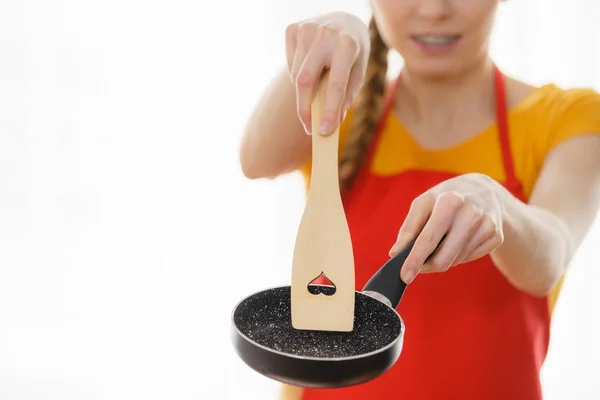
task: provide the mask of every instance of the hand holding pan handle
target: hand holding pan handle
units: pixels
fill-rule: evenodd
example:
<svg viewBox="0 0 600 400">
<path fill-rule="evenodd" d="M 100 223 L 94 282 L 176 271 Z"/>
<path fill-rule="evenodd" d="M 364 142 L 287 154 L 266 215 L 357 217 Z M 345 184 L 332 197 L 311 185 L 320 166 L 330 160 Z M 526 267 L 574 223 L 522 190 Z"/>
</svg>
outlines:
<svg viewBox="0 0 600 400">
<path fill-rule="evenodd" d="M 392 304 L 387 304 L 395 309 L 398 305 L 402 297 L 407 286 L 405 282 L 400 277 L 400 272 L 407 258 L 414 246 L 416 239 L 413 239 L 397 254 L 391 258 L 371 277 L 362 290 L 363 293 L 368 292 L 374 292 L 384 296 Z M 443 241 L 445 237 L 444 236 L 434 251 L 426 260 L 427 261 L 432 256 Z M 376 294 L 374 297 L 380 298 Z"/>
</svg>

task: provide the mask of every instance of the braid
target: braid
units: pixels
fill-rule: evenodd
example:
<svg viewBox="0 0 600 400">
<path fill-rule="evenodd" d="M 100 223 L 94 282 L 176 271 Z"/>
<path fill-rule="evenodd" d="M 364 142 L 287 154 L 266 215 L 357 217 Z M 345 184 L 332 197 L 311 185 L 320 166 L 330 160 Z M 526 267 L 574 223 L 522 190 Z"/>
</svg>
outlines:
<svg viewBox="0 0 600 400">
<path fill-rule="evenodd" d="M 376 127 L 384 106 L 384 98 L 388 65 L 388 48 L 381 37 L 373 17 L 370 22 L 369 27 L 371 43 L 371 48 L 364 83 L 357 96 L 357 102 L 348 136 L 340 161 L 339 171 L 340 179 L 340 188 L 342 192 L 348 189 L 351 185 L 362 165 L 367 152 L 374 136 Z"/>
</svg>

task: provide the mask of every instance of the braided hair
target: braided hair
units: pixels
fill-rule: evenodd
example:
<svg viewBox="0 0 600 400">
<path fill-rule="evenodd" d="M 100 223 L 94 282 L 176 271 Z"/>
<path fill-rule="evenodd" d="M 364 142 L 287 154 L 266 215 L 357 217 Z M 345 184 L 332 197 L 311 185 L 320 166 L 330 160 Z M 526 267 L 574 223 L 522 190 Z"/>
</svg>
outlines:
<svg viewBox="0 0 600 400">
<path fill-rule="evenodd" d="M 371 48 L 364 82 L 356 98 L 356 105 L 347 139 L 340 158 L 339 170 L 340 188 L 342 192 L 346 191 L 352 184 L 365 159 L 366 155 L 374 137 L 376 126 L 383 111 L 389 51 L 380 34 L 373 16 L 369 24 Z"/>
</svg>

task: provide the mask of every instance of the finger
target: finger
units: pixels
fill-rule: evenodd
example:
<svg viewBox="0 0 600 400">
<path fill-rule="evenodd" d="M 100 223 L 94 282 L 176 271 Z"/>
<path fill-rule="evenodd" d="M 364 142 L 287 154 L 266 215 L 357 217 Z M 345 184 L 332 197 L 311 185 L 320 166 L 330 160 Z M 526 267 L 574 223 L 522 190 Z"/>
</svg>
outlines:
<svg viewBox="0 0 600 400">
<path fill-rule="evenodd" d="M 350 72 L 348 80 L 348 84 L 344 98 L 342 101 L 342 105 L 340 113 L 340 117 L 338 123 L 341 124 L 345 119 L 348 111 L 352 105 L 353 102 L 356 95 L 356 86 L 357 86 L 355 82 L 359 79 L 360 75 L 356 71 L 356 66 L 353 66 Z"/>
<path fill-rule="evenodd" d="M 298 103 L 298 95 L 297 80 L 300 69 L 304 62 L 307 54 L 313 42 L 316 31 L 317 25 L 310 22 L 303 22 L 297 26 L 295 41 L 293 45 L 295 49 L 293 57 L 290 75 L 292 82 L 296 88 L 297 101 Z M 311 127 L 310 110 L 307 111 L 303 109 L 303 115 L 301 115 L 301 107 L 297 104 L 297 114 L 307 133 L 311 133 Z"/>
<path fill-rule="evenodd" d="M 464 247 L 470 243 L 473 236 L 477 231 L 483 219 L 483 213 L 471 205 L 464 205 L 458 212 L 448 232 L 444 241 L 435 252 L 435 255 L 425 262 L 424 266 L 421 268 L 421 272 L 442 272 L 447 270 L 452 266 Z"/>
<path fill-rule="evenodd" d="M 465 263 L 470 262 L 485 256 L 492 252 L 499 247 L 502 243 L 502 239 L 498 236 L 494 236 L 481 244 L 462 262 Z"/>
<path fill-rule="evenodd" d="M 457 263 L 463 263 L 473 259 L 474 252 L 485 242 L 489 240 L 496 235 L 496 224 L 490 216 L 486 215 L 482 217 L 482 221 L 476 233 L 474 234 L 469 243 L 457 257 Z"/>
<path fill-rule="evenodd" d="M 320 133 L 324 135 L 330 134 L 341 118 L 342 108 L 349 82 L 350 72 L 355 62 L 359 52 L 359 45 L 353 37 L 347 34 L 339 34 L 337 38 L 337 44 L 333 53 L 326 96 L 324 109 L 320 129 Z"/>
<path fill-rule="evenodd" d="M 339 124 L 345 119 L 346 115 L 354 100 L 361 86 L 365 76 L 365 70 L 364 66 L 355 63 L 351 69 L 345 96 L 343 103 Z"/>
<path fill-rule="evenodd" d="M 286 55 L 287 67 L 289 75 L 293 83 L 294 81 L 292 74 L 292 69 L 294 61 L 294 57 L 296 53 L 296 45 L 298 30 L 298 24 L 290 24 L 286 29 L 285 33 Z"/>
<path fill-rule="evenodd" d="M 317 86 L 320 82 L 322 72 L 328 62 L 331 53 L 327 41 L 331 40 L 332 33 L 328 28 L 320 29 L 319 30 L 319 37 L 314 40 L 301 66 L 296 79 L 298 115 L 303 123 L 309 128 L 309 132 L 313 133 L 313 128 L 319 129 L 319 127 L 311 127 L 311 108 Z"/>
<path fill-rule="evenodd" d="M 299 25 L 296 30 L 295 50 L 291 70 L 291 77 L 293 84 L 296 84 L 298 74 L 307 54 L 313 43 L 316 32 L 317 26 L 315 23 L 305 22 Z"/>
<path fill-rule="evenodd" d="M 415 241 L 415 245 L 406 260 L 403 267 L 405 282 L 410 283 L 418 273 L 427 259 L 437 248 L 443 236 L 447 233 L 456 217 L 457 213 L 462 207 L 464 202 L 462 197 L 452 192 L 442 194 L 437 200 L 430 217 Z"/>
<path fill-rule="evenodd" d="M 414 200 L 412 203 L 408 214 L 399 230 L 396 242 L 390 250 L 389 255 L 394 256 L 420 233 L 430 217 L 435 204 L 435 197 L 429 193 L 425 193 Z"/>
<path fill-rule="evenodd" d="M 503 235 L 501 230 L 493 219 L 489 216 L 485 216 L 477 233 L 477 237 L 473 242 L 473 248 L 463 256 L 461 263 L 464 263 L 475 260 L 484 256 L 495 250 L 497 248 L 503 243 Z"/>
</svg>

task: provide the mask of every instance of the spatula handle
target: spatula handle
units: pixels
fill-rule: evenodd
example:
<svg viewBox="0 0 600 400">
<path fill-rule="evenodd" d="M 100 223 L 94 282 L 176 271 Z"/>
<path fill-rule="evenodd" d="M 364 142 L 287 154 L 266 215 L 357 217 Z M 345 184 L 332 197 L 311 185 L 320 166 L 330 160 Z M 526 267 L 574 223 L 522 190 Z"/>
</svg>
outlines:
<svg viewBox="0 0 600 400">
<path fill-rule="evenodd" d="M 338 161 L 339 127 L 337 123 L 333 131 L 330 135 L 324 136 L 319 133 L 319 129 L 325 107 L 327 90 L 329 83 L 329 73 L 325 72 L 322 77 L 312 104 L 311 113 L 311 123 L 313 128 L 312 137 L 312 165 L 311 184 L 315 190 L 331 192 L 339 195 Z"/>
</svg>

